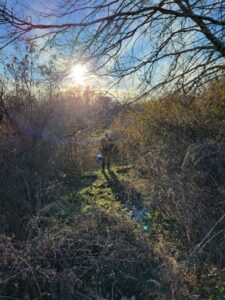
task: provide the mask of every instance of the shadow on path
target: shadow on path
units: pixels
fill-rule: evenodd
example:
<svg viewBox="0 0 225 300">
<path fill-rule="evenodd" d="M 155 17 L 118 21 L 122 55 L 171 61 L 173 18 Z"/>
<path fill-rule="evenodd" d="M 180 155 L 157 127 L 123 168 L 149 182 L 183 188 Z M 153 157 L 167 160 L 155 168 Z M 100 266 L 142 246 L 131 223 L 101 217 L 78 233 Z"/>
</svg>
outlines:
<svg viewBox="0 0 225 300">
<path fill-rule="evenodd" d="M 104 170 L 103 174 L 110 188 L 116 199 L 120 201 L 123 204 L 131 208 L 134 207 L 137 209 L 141 209 L 143 206 L 143 199 L 141 193 L 136 190 L 129 182 L 120 182 L 116 174 L 111 170 L 109 170 L 107 174 Z"/>
</svg>

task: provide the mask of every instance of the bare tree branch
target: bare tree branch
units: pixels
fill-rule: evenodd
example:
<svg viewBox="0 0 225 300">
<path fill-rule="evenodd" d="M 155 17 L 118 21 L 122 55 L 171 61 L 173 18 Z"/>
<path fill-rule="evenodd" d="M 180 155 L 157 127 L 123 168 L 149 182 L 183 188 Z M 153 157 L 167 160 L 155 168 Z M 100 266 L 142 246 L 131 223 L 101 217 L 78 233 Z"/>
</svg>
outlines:
<svg viewBox="0 0 225 300">
<path fill-rule="evenodd" d="M 29 38 L 33 39 L 52 34 L 53 38 L 59 40 L 66 36 L 69 42 L 73 55 L 85 61 L 92 60 L 97 70 L 105 74 L 109 74 L 113 78 L 117 78 L 119 83 L 133 75 L 139 83 L 138 85 L 141 89 L 146 90 L 146 84 L 154 88 L 163 85 L 168 88 L 177 88 L 181 83 L 191 89 L 195 84 L 208 82 L 210 72 L 211 79 L 222 75 L 225 56 L 225 0 L 196 1 L 190 0 L 163 0 L 157 1 L 134 0 L 116 0 L 84 1 L 78 0 L 68 1 L 63 0 L 55 7 L 54 11 L 42 12 L 41 15 L 24 18 L 13 12 L 6 6 L 0 6 L 0 22 L 13 32 L 13 38 L 29 34 Z M 213 68 L 215 71 L 214 75 L 209 71 Z M 41 18 L 39 22 L 35 21 L 37 17 Z M 35 34 L 31 35 L 34 30 Z"/>
</svg>

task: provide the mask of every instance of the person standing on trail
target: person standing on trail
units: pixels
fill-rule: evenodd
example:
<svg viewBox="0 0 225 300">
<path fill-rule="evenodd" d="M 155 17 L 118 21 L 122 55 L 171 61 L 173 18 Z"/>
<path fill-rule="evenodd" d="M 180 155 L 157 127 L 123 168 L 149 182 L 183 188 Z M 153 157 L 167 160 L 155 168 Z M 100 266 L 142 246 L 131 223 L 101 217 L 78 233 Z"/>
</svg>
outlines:
<svg viewBox="0 0 225 300">
<path fill-rule="evenodd" d="M 106 166 L 108 170 L 110 170 L 111 162 L 112 159 L 113 145 L 112 139 L 110 137 L 108 133 L 106 133 L 104 137 L 101 139 L 100 144 L 100 151 L 102 155 L 102 171 L 105 171 L 105 168 Z"/>
</svg>

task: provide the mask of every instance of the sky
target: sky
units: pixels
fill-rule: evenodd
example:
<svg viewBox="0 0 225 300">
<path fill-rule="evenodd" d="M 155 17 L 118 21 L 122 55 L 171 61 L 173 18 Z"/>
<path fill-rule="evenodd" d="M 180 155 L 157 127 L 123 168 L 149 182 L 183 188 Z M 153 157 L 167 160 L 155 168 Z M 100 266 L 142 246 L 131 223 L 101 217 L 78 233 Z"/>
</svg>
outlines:
<svg viewBox="0 0 225 300">
<path fill-rule="evenodd" d="M 115 58 L 111 59 L 102 69 L 96 69 L 99 65 L 105 62 L 107 55 L 104 55 L 97 59 L 92 57 L 89 61 L 84 55 L 83 50 L 88 36 L 93 36 L 97 27 L 93 26 L 85 29 L 80 36 L 83 42 L 82 46 L 78 43 L 74 41 L 74 37 L 78 32 L 79 29 L 67 30 L 58 35 L 51 41 L 48 36 L 40 38 L 34 40 L 36 53 L 31 55 L 36 55 L 35 62 L 39 65 L 46 65 L 51 62 L 58 71 L 68 75 L 67 78 L 60 77 L 63 84 L 74 84 L 72 79 L 76 65 L 84 65 L 86 80 L 76 80 L 87 84 L 96 88 L 116 88 L 122 91 L 137 91 L 141 83 L 145 82 L 145 85 L 153 86 L 165 78 L 171 67 L 171 59 L 167 57 L 167 53 L 175 49 L 183 50 L 188 47 L 192 47 L 205 44 L 201 40 L 201 33 L 193 32 L 183 34 L 182 40 L 174 39 L 162 53 L 163 59 L 156 63 L 153 69 L 147 64 L 133 75 L 129 75 L 115 85 L 116 80 L 114 75 L 121 70 L 125 71 L 127 67 L 133 66 L 150 57 L 151 53 L 157 52 L 157 43 L 160 38 L 159 32 L 161 19 L 155 23 L 149 29 L 146 24 L 141 26 L 132 37 L 125 41 Z M 100 0 L 81 1 L 75 0 L 71 1 L 53 0 L 7 0 L 6 3 L 17 15 L 33 23 L 52 24 L 61 24 L 67 22 L 80 22 L 84 17 L 86 13 L 90 12 L 90 7 L 86 10 L 79 10 L 78 3 L 90 6 L 92 2 L 100 3 Z M 7 46 L 2 52 L 1 58 L 3 64 L 13 56 L 20 56 L 26 53 L 26 47 L 29 43 L 28 39 L 21 39 L 21 40 Z M 59 18 L 57 16 L 60 4 L 66 3 L 68 8 L 71 3 L 76 3 L 76 12 Z M 168 35 L 172 32 L 178 30 L 181 23 L 179 18 L 166 28 L 163 33 L 165 44 Z M 100 36 L 99 40 L 91 45 L 94 54 L 103 43 L 108 44 L 111 35 L 110 28 L 108 34 L 103 41 L 104 36 Z M 188 60 L 192 61 L 192 57 L 184 57 L 184 60 L 180 59 L 178 67 L 178 74 L 186 67 Z M 35 30 L 26 34 L 26 38 L 33 37 L 38 33 L 39 36 L 48 32 L 48 30 Z M 199 53 L 195 53 L 193 60 L 193 66 L 206 58 Z M 138 20 L 133 22 L 125 29 L 125 33 L 129 31 L 135 26 L 142 22 L 141 17 Z M 93 18 L 100 17 L 108 11 L 103 11 L 93 16 L 88 20 L 93 20 Z M 2 24 L 0 27 L 0 36 L 4 34 L 6 29 Z M 155 3 L 155 0 L 150 0 L 146 3 Z M 186 19 L 185 26 L 190 26 Z M 0 38 L 0 44 L 4 42 Z M 150 76 L 152 70 L 154 76 Z M 0 72 L 3 72 L 1 65 Z M 127 3 L 121 1 L 120 4 Z M 115 40 L 118 37 L 114 35 Z M 207 0 L 210 4 L 211 0 Z"/>
<path fill-rule="evenodd" d="M 40 38 L 35 40 L 34 43 L 37 54 L 33 53 L 32 55 L 36 64 L 40 66 L 46 64 L 46 65 L 53 61 L 56 69 L 65 74 L 63 78 L 63 83 L 64 87 L 68 86 L 69 88 L 74 85 L 79 85 L 83 87 L 87 86 L 96 89 L 104 90 L 108 89 L 110 93 L 113 92 L 118 91 L 127 96 L 129 89 L 133 95 L 132 87 L 139 85 L 139 81 L 138 77 L 128 78 L 124 81 L 119 83 L 115 86 L 115 79 L 105 75 L 107 68 L 107 72 L 111 67 L 113 62 L 107 64 L 106 68 L 96 73 L 95 66 L 92 61 L 85 62 L 81 61 L 79 56 L 76 55 L 76 50 L 72 51 L 70 47 L 66 47 L 71 37 L 69 32 L 62 35 L 59 35 L 52 45 L 46 46 L 49 37 Z M 41 23 L 48 24 L 71 21 L 72 22 L 80 22 L 84 17 L 84 12 L 78 12 L 71 17 L 61 18 L 57 18 L 51 15 L 56 12 L 58 5 L 63 1 L 57 0 L 8 0 L 7 3 L 8 7 L 17 15 L 23 18 L 30 20 L 34 23 Z M 0 73 L 4 73 L 4 66 L 6 62 L 10 63 L 13 59 L 13 57 L 22 58 L 27 53 L 26 46 L 31 44 L 22 38 L 14 43 L 10 44 L 2 50 L 0 61 Z M 135 36 L 123 50 L 123 55 L 127 55 L 130 51 L 135 41 Z M 79 68 L 80 64 L 86 70 L 80 76 L 83 78 L 79 78 Z M 0 25 L 0 35 L 4 35 L 6 28 Z M 143 50 L 141 43 L 137 48 L 136 54 L 137 53 Z M 36 76 L 38 80 L 40 76 L 40 72 L 36 71 Z M 74 70 L 78 64 L 78 71 L 74 73 L 74 71 Z M 38 30 L 37 34 L 41 35 L 42 31 Z M 32 36 L 36 34 L 35 31 L 32 31 Z M 46 29 L 42 32 L 46 33 Z M 50 15 L 47 17 L 44 15 Z"/>
<path fill-rule="evenodd" d="M 60 71 L 62 70 L 65 75 L 63 78 L 63 85 L 70 87 L 73 85 L 88 86 L 92 88 L 105 88 L 108 83 L 108 79 L 104 79 L 92 72 L 93 68 L 90 62 L 84 64 L 79 57 L 71 53 L 72 51 L 70 47 L 66 47 L 70 38 L 70 33 L 66 33 L 61 35 L 50 45 L 47 37 L 35 39 L 34 43 L 36 52 L 31 55 L 35 58 L 35 63 L 40 66 L 45 64 L 47 65 L 53 61 L 54 61 L 54 67 Z M 51 13 L 56 13 L 57 6 L 63 1 L 53 0 L 8 0 L 7 3 L 8 7 L 17 15 L 23 18 L 32 20 L 33 23 L 39 23 L 50 24 L 54 23 L 58 24 L 59 20 L 62 22 L 67 21 L 72 21 L 68 17 L 66 19 L 53 17 Z M 26 47 L 31 44 L 27 40 L 22 38 L 22 39 L 10 44 L 1 51 L 0 62 L 0 73 L 3 77 L 6 62 L 10 63 L 13 59 L 13 57 L 22 58 L 27 52 Z M 75 22 L 79 22 L 84 17 L 82 13 L 78 12 L 73 17 Z M 0 36 L 5 36 L 7 32 L 7 27 L 0 26 Z M 5 40 L 0 40 L 1 45 L 5 45 Z M 38 35 L 42 34 L 42 30 L 37 30 Z M 32 30 L 32 37 L 37 33 Z M 38 79 L 40 75 L 37 71 L 36 75 Z M 44 35 L 48 30 L 43 30 Z M 51 15 L 47 17 L 42 14 Z M 79 79 L 79 68 L 81 72 Z M 81 71 L 85 68 L 85 72 Z"/>
</svg>

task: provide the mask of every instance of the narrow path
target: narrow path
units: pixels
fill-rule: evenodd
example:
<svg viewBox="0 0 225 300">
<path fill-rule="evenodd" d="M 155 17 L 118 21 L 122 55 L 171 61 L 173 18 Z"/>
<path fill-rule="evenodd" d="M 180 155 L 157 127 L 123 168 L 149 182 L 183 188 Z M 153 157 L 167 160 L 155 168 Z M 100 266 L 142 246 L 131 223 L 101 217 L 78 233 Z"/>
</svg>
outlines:
<svg viewBox="0 0 225 300">
<path fill-rule="evenodd" d="M 84 187 L 78 192 L 84 201 L 83 210 L 87 210 L 92 207 L 95 206 L 100 209 L 107 209 L 122 210 L 130 217 L 135 215 L 135 212 L 139 212 L 140 217 L 140 212 L 144 212 L 144 198 L 142 193 L 135 188 L 130 180 L 128 180 L 128 173 L 131 168 L 129 167 L 115 167 L 110 171 L 106 170 L 106 172 L 96 171 L 94 174 L 85 176 L 82 182 Z"/>
</svg>

